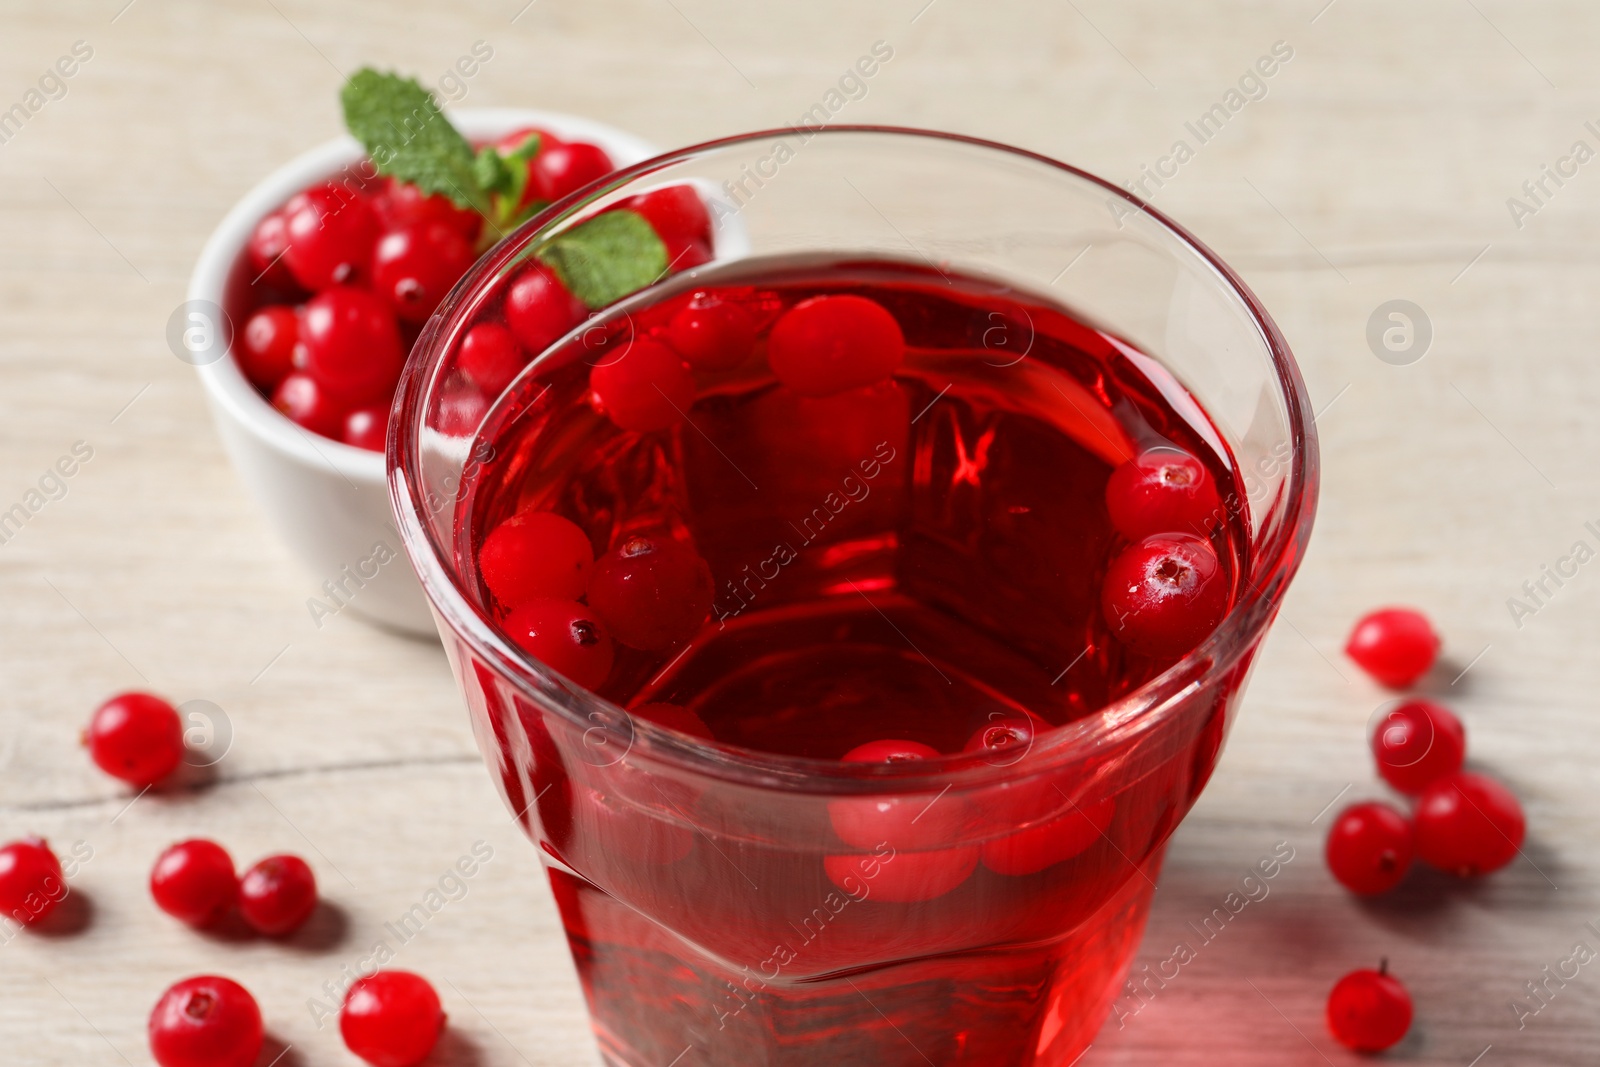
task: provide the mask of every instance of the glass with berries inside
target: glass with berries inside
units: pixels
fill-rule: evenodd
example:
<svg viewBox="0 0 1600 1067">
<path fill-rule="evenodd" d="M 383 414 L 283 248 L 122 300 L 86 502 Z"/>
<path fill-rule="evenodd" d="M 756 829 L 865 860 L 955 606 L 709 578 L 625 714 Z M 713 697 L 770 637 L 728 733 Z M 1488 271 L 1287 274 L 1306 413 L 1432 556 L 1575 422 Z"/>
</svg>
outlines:
<svg viewBox="0 0 1600 1067">
<path fill-rule="evenodd" d="M 836 128 L 759 133 L 676 152 L 626 170 L 534 219 L 476 266 L 429 323 L 401 379 L 389 475 L 403 537 L 430 601 L 483 751 L 508 804 L 541 851 L 607 1063 L 740 1065 L 1067 1065 L 1099 1029 L 1141 935 L 1166 841 L 1212 773 L 1252 659 L 1310 536 L 1318 465 L 1306 394 L 1280 333 L 1233 272 L 1177 227 L 1115 187 L 1054 161 L 983 141 L 903 130 Z M 637 241 L 639 204 L 702 206 L 712 234 L 675 270 L 665 247 Z M 547 337 L 528 363 L 484 381 L 479 351 L 544 323 Z"/>
</svg>

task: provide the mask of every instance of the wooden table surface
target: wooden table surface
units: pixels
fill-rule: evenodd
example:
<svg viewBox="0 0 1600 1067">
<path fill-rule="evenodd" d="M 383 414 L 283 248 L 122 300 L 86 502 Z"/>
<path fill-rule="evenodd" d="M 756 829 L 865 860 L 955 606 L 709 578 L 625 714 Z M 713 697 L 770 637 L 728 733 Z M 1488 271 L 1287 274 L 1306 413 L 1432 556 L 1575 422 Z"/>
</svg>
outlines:
<svg viewBox="0 0 1600 1067">
<path fill-rule="evenodd" d="M 1104 1029 L 1082 1065 L 1353 1064 L 1324 1032 L 1322 998 L 1340 973 L 1387 956 L 1415 994 L 1419 1020 L 1393 1061 L 1481 1067 L 1594 1064 L 1600 1056 L 1600 962 L 1583 968 L 1521 1022 L 1511 1005 L 1584 943 L 1599 949 L 1600 832 L 1595 819 L 1600 564 L 1584 567 L 1519 619 L 1507 603 L 1581 541 L 1598 548 L 1600 421 L 1600 251 L 1600 77 L 1592 57 L 1600 10 L 1580 0 L 1308 0 L 1175 5 L 1161 0 L 988 4 L 965 0 L 819 0 L 800 6 L 709 0 L 472 0 L 468 3 L 124 0 L 0 3 L 0 111 L 22 102 L 29 117 L 0 147 L 0 508 L 26 503 L 31 518 L 0 546 L 0 838 L 36 832 L 79 854 L 68 904 L 46 929 L 0 942 L 0 1061 L 27 1065 L 146 1064 L 145 1015 L 168 981 L 206 969 L 235 975 L 259 996 L 284 1067 L 354 1063 L 313 1003 L 480 841 L 493 857 L 399 952 L 396 964 L 434 976 L 451 1017 L 450 1038 L 431 1063 L 480 1066 L 596 1064 L 580 996 L 538 863 L 490 788 L 439 647 L 380 634 L 346 613 L 317 628 L 305 605 L 318 589 L 270 534 L 220 452 L 194 373 L 171 354 L 163 334 L 203 239 L 232 202 L 272 167 L 337 133 L 340 74 L 373 62 L 436 79 L 481 40 L 494 55 L 456 94 L 468 105 L 522 105 L 586 113 L 670 145 L 796 120 L 880 39 L 894 56 L 837 119 L 945 128 L 1020 144 L 1124 181 L 1161 167 L 1155 200 L 1241 269 L 1289 336 L 1319 408 L 1325 475 L 1313 547 L 1256 670 L 1243 715 L 1212 786 L 1174 839 L 1141 960 L 1155 964 L 1280 841 L 1295 849 L 1286 871 L 1152 1001 Z M 1359 904 L 1331 882 L 1319 854 L 1333 800 L 1377 795 L 1363 728 L 1383 696 L 1339 652 L 1351 620 L 1388 600 L 1422 605 L 1446 633 L 1448 661 L 1429 685 L 1467 720 L 1474 759 L 1515 786 L 1531 820 L 1526 858 L 1478 886 L 1417 877 L 1390 899 Z M 242 860 L 286 849 L 311 859 L 331 905 L 286 946 L 198 936 L 154 912 L 143 883 L 160 847 L 198 832 L 222 838 Z M 75 736 L 100 698 L 132 686 L 221 707 L 232 746 L 202 782 L 137 798 L 90 767 Z M 1396 298 L 1422 308 L 1432 344 L 1386 363 L 1366 341 L 1370 317 Z M 1204 145 L 1188 129 L 1275 47 L 1293 52 Z M 46 474 L 76 447 L 93 455 L 58 483 Z M 81 60 L 61 82 L 47 76 L 76 46 Z M 1196 150 L 1182 165 L 1161 161 L 1181 138 Z"/>
</svg>

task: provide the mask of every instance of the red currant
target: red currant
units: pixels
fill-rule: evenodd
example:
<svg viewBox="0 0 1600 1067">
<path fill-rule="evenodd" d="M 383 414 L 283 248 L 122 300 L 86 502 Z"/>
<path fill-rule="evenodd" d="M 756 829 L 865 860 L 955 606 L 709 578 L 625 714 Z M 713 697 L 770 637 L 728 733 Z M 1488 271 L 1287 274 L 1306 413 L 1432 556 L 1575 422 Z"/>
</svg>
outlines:
<svg viewBox="0 0 1600 1067">
<path fill-rule="evenodd" d="M 439 997 L 431 984 L 419 975 L 400 970 L 384 970 L 358 980 L 351 985 L 341 1010 L 339 1022 L 343 1040 L 351 1052 L 374 1067 L 414 1067 L 424 1059 L 436 1044 L 446 1020 Z"/>
<path fill-rule="evenodd" d="M 377 241 L 372 270 L 374 290 L 388 300 L 402 320 L 413 323 L 425 322 L 448 291 L 472 265 L 476 257 L 468 240 L 454 227 L 446 223 L 432 222 L 411 225 L 387 232 Z"/>
<path fill-rule="evenodd" d="M 373 204 L 382 225 L 388 229 L 419 224 L 442 223 L 450 226 L 469 242 L 476 242 L 482 228 L 482 217 L 473 209 L 457 207 L 448 197 L 441 194 L 425 194 L 416 185 L 385 177 Z"/>
<path fill-rule="evenodd" d="M 660 702 L 651 702 L 630 709 L 630 714 L 655 724 L 707 741 L 714 741 L 715 737 L 703 719 L 693 711 L 675 704 Z"/>
<path fill-rule="evenodd" d="M 739 365 L 749 357 L 756 341 L 757 328 L 753 317 L 741 306 L 707 294 L 697 295 L 672 318 L 667 330 L 667 341 L 694 368 L 709 371 L 727 370 Z"/>
<path fill-rule="evenodd" d="M 344 443 L 356 447 L 382 453 L 386 446 L 387 422 L 390 409 L 388 405 L 373 405 L 352 410 L 345 415 L 341 439 Z"/>
<path fill-rule="evenodd" d="M 1126 538 L 1136 541 L 1155 534 L 1177 532 L 1205 536 L 1211 526 L 1221 521 L 1221 502 L 1213 479 L 1203 463 L 1188 453 L 1169 445 L 1150 449 L 1124 463 L 1113 471 L 1107 483 L 1105 498 L 1112 523 Z"/>
<path fill-rule="evenodd" d="M 367 273 L 378 232 L 378 219 L 369 199 L 333 183 L 328 183 L 297 194 L 283 208 L 287 241 L 283 259 L 296 281 L 305 289 L 319 291 L 333 285 L 355 283 Z"/>
<path fill-rule="evenodd" d="M 529 185 L 536 199 L 557 200 L 610 173 L 615 168 L 608 155 L 598 146 L 584 142 L 561 142 L 548 137 L 529 166 Z"/>
<path fill-rule="evenodd" d="M 891 903 L 913 903 L 936 899 L 962 885 L 977 867 L 979 856 L 977 847 L 962 847 L 935 851 L 918 852 L 878 850 L 877 855 L 885 857 L 870 884 L 873 899 Z M 864 858 L 859 855 L 844 854 L 824 856 L 824 870 L 833 883 L 848 893 L 860 888 L 859 873 Z"/>
<path fill-rule="evenodd" d="M 1109 565 L 1102 592 L 1102 606 L 1105 618 L 1118 639 L 1136 651 L 1155 658 L 1174 658 L 1191 650 L 1216 628 L 1228 608 L 1228 592 L 1217 556 L 1208 541 L 1185 534 L 1163 534 L 1147 538 L 1121 552 Z"/>
<path fill-rule="evenodd" d="M 315 910 L 318 899 L 316 880 L 311 868 L 297 856 L 285 854 L 267 857 L 248 869 L 239 882 L 239 907 L 245 922 L 258 933 L 272 937 L 287 936 L 304 924 Z"/>
<path fill-rule="evenodd" d="M 711 261 L 712 235 L 711 220 L 703 201 L 692 185 L 677 184 L 629 198 L 622 206 L 643 216 L 661 239 L 666 248 L 669 267 L 675 271 L 690 269 Z"/>
<path fill-rule="evenodd" d="M 239 880 L 231 857 L 221 846 L 210 840 L 194 839 L 172 845 L 159 856 L 150 874 L 150 889 L 157 906 L 166 913 L 192 926 L 203 927 L 214 924 L 230 912 L 238 899 Z"/>
<path fill-rule="evenodd" d="M 0 847 L 0 915 L 14 920 L 21 925 L 31 925 L 45 919 L 67 895 L 68 889 L 60 862 L 44 840 L 36 837 L 27 837 Z"/>
<path fill-rule="evenodd" d="M 288 375 L 278 385 L 271 396 L 271 405 L 282 414 L 299 425 L 315 433 L 337 439 L 341 437 L 346 412 L 341 402 L 332 396 L 327 389 L 306 373 L 296 372 Z"/>
<path fill-rule="evenodd" d="M 566 288 L 549 267 L 536 262 L 525 268 L 508 289 L 505 299 L 504 311 L 506 324 L 527 352 L 536 355 L 585 319 L 588 310 Z"/>
<path fill-rule="evenodd" d="M 527 360 L 510 330 L 505 326 L 495 323 L 482 323 L 471 328 L 461 340 L 458 355 L 458 368 L 489 397 L 498 397 L 527 364 Z"/>
<path fill-rule="evenodd" d="M 1371 741 L 1379 773 L 1395 790 L 1412 795 L 1420 793 L 1431 783 L 1459 770 L 1463 762 L 1466 743 L 1464 729 L 1459 719 L 1447 708 L 1426 700 L 1410 700 L 1389 711 L 1379 723 Z"/>
<path fill-rule="evenodd" d="M 148 1040 L 152 1055 L 160 1067 L 253 1067 L 264 1040 L 263 1019 L 254 997 L 235 981 L 217 976 L 196 976 L 176 983 L 161 996 L 148 1021 Z"/>
<path fill-rule="evenodd" d="M 1015 778 L 985 791 L 980 807 L 986 826 L 994 829 L 1007 829 L 1032 822 L 1061 805 L 1064 794 L 1056 788 L 1056 780 L 1049 776 L 1018 774 Z M 1027 757 L 1039 733 L 1049 728 L 1049 724 L 1034 713 L 1019 709 L 991 713 L 989 720 L 972 735 L 962 749 L 964 753 L 981 754 L 989 765 L 1014 767 Z"/>
<path fill-rule="evenodd" d="M 821 397 L 877 383 L 889 378 L 905 357 L 905 342 L 898 321 L 881 305 L 860 295 L 845 294 L 814 297 L 796 304 L 779 318 L 768 335 L 767 352 L 770 368 L 780 382 L 802 396 Z"/>
<path fill-rule="evenodd" d="M 693 550 L 666 536 L 631 536 L 596 563 L 587 588 L 589 605 L 603 620 L 616 640 L 635 649 L 654 650 L 670 647 L 692 638 L 710 611 L 714 593 L 712 575 L 705 561 Z"/>
<path fill-rule="evenodd" d="M 1412 1001 L 1404 986 L 1388 973 L 1386 965 L 1378 970 L 1363 969 L 1347 974 L 1334 986 L 1328 997 L 1326 1012 L 1327 1024 L 1331 1033 L 1342 1045 L 1359 1052 L 1380 1052 L 1399 1042 L 1409 1030 L 1413 1016 Z"/>
<path fill-rule="evenodd" d="M 289 241 L 284 213 L 280 210 L 267 215 L 256 226 L 247 242 L 247 259 L 252 272 L 250 280 L 257 284 L 269 284 L 276 287 L 292 287 L 296 284 L 283 259 Z"/>
<path fill-rule="evenodd" d="M 511 609 L 535 599 L 575 600 L 584 595 L 594 558 L 588 535 L 577 525 L 554 512 L 527 511 L 515 515 L 499 524 L 485 539 L 478 553 L 479 570 L 486 585 L 502 605 Z"/>
<path fill-rule="evenodd" d="M 405 354 L 393 312 L 383 300 L 367 291 L 339 285 L 321 292 L 305 304 L 301 326 L 303 370 L 335 396 L 353 402 L 389 399 L 404 365 Z"/>
<path fill-rule="evenodd" d="M 695 399 L 696 390 L 693 376 L 676 353 L 659 343 L 645 338 L 634 338 L 621 352 L 592 368 L 589 379 L 591 391 L 612 422 L 622 429 L 635 432 L 648 432 L 667 428 L 682 420 Z"/>
<path fill-rule="evenodd" d="M 502 625 L 509 638 L 527 653 L 584 688 L 595 689 L 604 683 L 610 672 L 614 656 L 614 647 L 611 637 L 593 612 L 576 602 L 558 599 L 535 599 L 520 605 L 507 616 Z"/>
<path fill-rule="evenodd" d="M 1416 610 L 1407 608 L 1385 608 L 1368 614 L 1357 622 L 1345 647 L 1346 654 L 1378 681 L 1389 688 L 1400 689 L 1411 685 L 1430 669 L 1436 658 L 1441 642 L 1426 617 Z"/>
<path fill-rule="evenodd" d="M 1083 807 L 1074 807 L 1066 813 L 1048 821 L 984 843 L 981 855 L 984 866 L 998 874 L 1016 876 L 1032 874 L 1082 854 L 1102 838 L 1115 815 L 1115 800 L 1105 799 Z"/>
<path fill-rule="evenodd" d="M 269 394 L 292 370 L 299 329 L 296 310 L 283 304 L 263 308 L 251 316 L 245 324 L 236 353 L 236 357 L 245 376 L 257 389 Z"/>
<path fill-rule="evenodd" d="M 183 729 L 179 715 L 170 703 L 149 693 L 130 692 L 117 695 L 100 706 L 94 714 L 84 736 L 91 758 L 106 773 L 136 786 L 152 785 L 176 769 L 184 755 Z"/>
<path fill-rule="evenodd" d="M 1417 800 L 1415 814 L 1417 856 L 1435 868 L 1462 877 L 1480 876 L 1505 866 L 1518 854 L 1526 833 L 1525 817 L 1517 798 L 1501 784 L 1483 775 L 1460 771 L 1431 783 Z"/>
<path fill-rule="evenodd" d="M 1330 871 L 1340 883 L 1353 892 L 1365 895 L 1385 893 L 1398 885 L 1409 869 L 1414 853 L 1413 828 L 1409 819 L 1390 805 L 1379 802 L 1364 802 L 1345 808 L 1333 825 L 1326 843 L 1325 855 Z"/>
</svg>

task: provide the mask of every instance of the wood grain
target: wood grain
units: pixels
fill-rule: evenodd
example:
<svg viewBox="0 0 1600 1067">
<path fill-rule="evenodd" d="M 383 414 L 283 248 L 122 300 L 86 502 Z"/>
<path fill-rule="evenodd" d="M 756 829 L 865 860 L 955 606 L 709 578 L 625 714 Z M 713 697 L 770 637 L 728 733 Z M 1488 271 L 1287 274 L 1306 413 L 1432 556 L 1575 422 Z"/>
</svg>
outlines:
<svg viewBox="0 0 1600 1067">
<path fill-rule="evenodd" d="M 1505 202 L 1582 139 L 1599 149 L 1600 81 L 1591 57 L 1600 11 L 1576 0 L 1521 6 L 1498 0 L 981 4 L 966 0 L 738 4 L 730 0 L 499 0 L 451 4 L 73 0 L 0 6 L 0 111 L 12 106 L 79 40 L 94 53 L 0 150 L 0 506 L 8 509 L 81 440 L 94 454 L 0 551 L 0 837 L 34 832 L 90 849 L 61 922 L 0 945 L 0 1059 L 25 1065 L 146 1064 L 143 1021 L 160 988 L 182 974 L 223 969 L 260 996 L 285 1066 L 353 1063 L 309 1004 L 480 840 L 494 852 L 465 890 L 401 948 L 398 962 L 438 978 L 453 1025 L 439 1065 L 595 1064 L 576 982 L 534 854 L 512 828 L 481 767 L 439 648 L 378 633 L 345 614 L 317 629 L 304 606 L 321 579 L 299 572 L 254 512 L 219 451 L 194 374 L 169 353 L 163 335 L 201 242 L 230 204 L 268 169 L 336 132 L 341 74 L 369 61 L 435 78 L 480 39 L 495 49 L 463 101 L 584 112 L 669 145 L 795 120 L 877 39 L 895 55 L 838 119 L 941 127 L 1018 143 L 1122 180 L 1138 178 L 1277 41 L 1294 54 L 1154 197 L 1245 273 L 1290 337 L 1318 403 L 1326 470 L 1317 532 L 1214 783 L 1174 840 L 1141 961 L 1156 964 L 1281 840 L 1297 855 L 1270 889 L 1139 1010 L 1109 1024 L 1082 1064 L 1354 1064 L 1324 1034 L 1321 1000 L 1337 975 L 1386 955 L 1416 994 L 1419 1024 L 1391 1060 L 1429 1065 L 1577 1065 L 1597 1062 L 1600 966 L 1588 966 L 1520 1029 L 1509 1002 L 1600 925 L 1600 833 L 1595 813 L 1600 572 L 1586 566 L 1518 627 L 1505 603 L 1597 521 L 1600 163 L 1585 164 L 1516 225 Z M 1336 890 L 1319 858 L 1330 801 L 1377 794 L 1362 728 L 1382 696 L 1338 652 L 1351 619 L 1387 600 L 1420 604 L 1443 624 L 1451 661 L 1431 684 L 1467 719 L 1474 758 L 1515 785 L 1531 817 L 1527 858 L 1477 887 L 1420 878 L 1392 899 L 1363 905 Z M 335 907 L 287 947 L 197 937 L 156 915 L 141 887 L 153 854 L 175 837 L 218 835 L 244 860 L 285 848 L 310 856 Z M 73 740 L 97 699 L 129 685 L 217 703 L 232 724 L 233 747 L 205 782 L 136 800 L 91 770 Z M 1380 362 L 1364 341 L 1369 315 L 1396 297 L 1424 307 L 1434 332 L 1426 358 L 1405 367 Z"/>
</svg>

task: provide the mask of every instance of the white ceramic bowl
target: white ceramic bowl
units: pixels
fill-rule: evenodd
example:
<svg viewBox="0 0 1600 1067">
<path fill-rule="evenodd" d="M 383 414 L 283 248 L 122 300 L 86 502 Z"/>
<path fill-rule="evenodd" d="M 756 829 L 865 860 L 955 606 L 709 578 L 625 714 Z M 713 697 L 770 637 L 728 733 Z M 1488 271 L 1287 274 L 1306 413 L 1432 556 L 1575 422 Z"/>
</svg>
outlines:
<svg viewBox="0 0 1600 1067">
<path fill-rule="evenodd" d="M 194 358 L 223 444 L 242 480 L 281 536 L 319 582 L 320 591 L 308 607 L 319 627 L 324 616 L 346 608 L 374 622 L 409 633 L 436 637 L 433 621 L 414 573 L 406 559 L 393 520 L 382 454 L 353 447 L 305 430 L 272 408 L 246 379 L 230 352 Z M 314 148 L 270 174 L 232 208 L 209 238 L 192 273 L 185 310 L 227 308 L 250 281 L 245 255 L 248 240 L 258 222 L 298 192 L 365 158 L 365 152 L 354 138 L 343 137 Z M 525 126 L 538 126 L 564 138 L 589 141 L 603 148 L 619 168 L 657 155 L 657 149 L 636 136 L 582 117 L 525 109 L 468 109 L 446 114 L 469 139 L 490 140 Z"/>
</svg>

